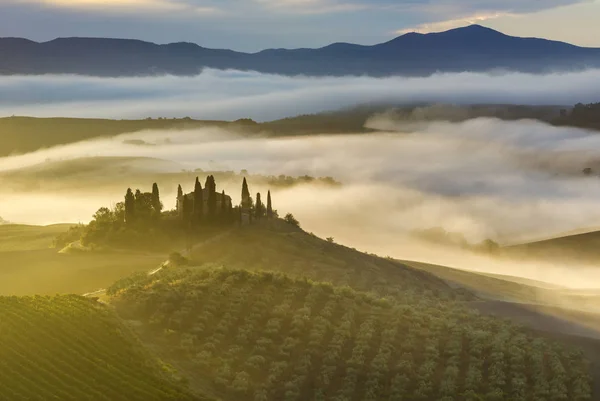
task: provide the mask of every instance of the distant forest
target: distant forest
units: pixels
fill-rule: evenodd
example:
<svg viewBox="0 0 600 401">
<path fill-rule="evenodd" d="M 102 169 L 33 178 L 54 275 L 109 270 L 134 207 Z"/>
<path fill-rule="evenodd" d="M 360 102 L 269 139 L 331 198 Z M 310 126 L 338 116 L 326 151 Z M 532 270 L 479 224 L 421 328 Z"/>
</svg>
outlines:
<svg viewBox="0 0 600 401">
<path fill-rule="evenodd" d="M 595 103 L 585 104 L 579 103 L 573 107 L 570 111 L 563 109 L 559 118 L 558 118 L 553 122 L 557 125 L 566 126 L 571 126 L 591 129 L 600 130 L 600 103 Z"/>
</svg>

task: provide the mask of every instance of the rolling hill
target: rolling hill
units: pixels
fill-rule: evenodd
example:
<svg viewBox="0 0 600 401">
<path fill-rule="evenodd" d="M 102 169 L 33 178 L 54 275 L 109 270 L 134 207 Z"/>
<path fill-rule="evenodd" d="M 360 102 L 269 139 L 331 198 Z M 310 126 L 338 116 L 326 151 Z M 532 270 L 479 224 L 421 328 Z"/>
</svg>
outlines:
<svg viewBox="0 0 600 401">
<path fill-rule="evenodd" d="M 344 287 L 302 279 L 294 279 L 279 273 L 205 268 L 168 269 L 152 276 L 140 276 L 117 284 L 109 290 L 117 310 L 123 318 L 135 321 L 136 330 L 144 341 L 195 383 L 198 390 L 225 400 L 403 400 L 469 400 L 590 400 L 591 394 L 588 367 L 581 352 L 532 336 L 526 331 L 505 321 L 481 316 L 454 302 L 439 302 L 439 298 L 422 293 L 416 298 L 407 297 L 382 299 Z"/>
<path fill-rule="evenodd" d="M 168 255 L 162 253 L 128 252 L 118 251 L 59 253 L 53 246 L 53 241 L 56 236 L 67 231 L 71 225 L 66 224 L 47 226 L 8 225 L 0 225 L 0 295 L 47 295 L 71 293 L 81 294 L 106 287 L 114 282 L 135 272 L 151 270 L 164 261 Z"/>
<path fill-rule="evenodd" d="M 36 297 L 0 297 L 0 372 L 0 400 L 10 401 L 25 400 L 112 400 L 142 401 L 153 400 L 201 400 L 177 382 L 168 369 L 147 352 L 111 310 L 89 299 L 77 296 Z"/>
<path fill-rule="evenodd" d="M 73 74 L 109 77 L 171 74 L 176 75 L 196 75 L 204 68 L 247 70 L 286 75 L 333 76 L 356 75 L 384 76 L 393 75 L 424 76 L 439 72 L 486 71 L 498 69 L 535 73 L 560 70 L 575 70 L 600 66 L 600 49 L 578 47 L 565 43 L 541 39 L 512 37 L 477 24 L 440 33 L 424 34 L 410 33 L 381 44 L 366 46 L 344 43 L 336 43 L 317 49 L 269 49 L 251 54 L 219 49 L 209 49 L 190 43 L 176 43 L 161 45 L 135 40 L 97 38 L 61 38 L 42 43 L 19 38 L 0 38 L 0 75 Z"/>
<path fill-rule="evenodd" d="M 321 239 L 279 219 L 230 230 L 211 239 L 210 245 L 193 248 L 189 267 L 167 267 L 148 275 L 151 265 L 140 262 L 127 268 L 135 253 L 112 253 L 114 270 L 95 264 L 107 255 L 95 252 L 83 253 L 78 263 L 99 277 L 86 279 L 87 286 L 122 278 L 109 287 L 98 304 L 93 296 L 23 297 L 0 297 L 0 364 L 11 367 L 10 385 L 3 387 L 0 375 L 0 399 L 47 399 L 55 394 L 57 399 L 162 399 L 281 400 L 357 400 L 404 399 L 429 401 L 472 400 L 590 400 L 597 389 L 599 352 L 597 341 L 569 336 L 554 341 L 551 336 L 491 316 L 501 309 L 463 289 L 478 280 L 462 278 L 460 285 L 448 285 L 453 273 L 442 274 L 402 262 L 365 253 Z M 46 231 L 62 230 L 61 226 L 45 228 L 6 226 L 5 247 L 18 247 L 29 253 L 47 244 Z M 41 286 L 40 279 L 55 288 L 67 269 L 78 272 L 74 265 L 40 265 L 33 270 L 26 260 L 9 266 L 28 266 L 23 275 Z M 500 277 L 492 277 L 481 285 L 520 296 L 530 294 L 526 284 L 499 284 Z M 504 308 L 506 318 L 530 317 L 521 307 L 517 312 Z M 43 329 L 45 337 L 27 350 L 23 345 L 40 336 Z M 102 360 L 94 369 L 86 367 L 90 360 Z M 122 379 L 105 384 L 110 373 Z M 63 396 L 65 386 L 73 387 L 75 392 Z M 16 281 L 0 280 L 14 290 Z M 579 345 L 587 346 L 585 356 L 579 349 Z M 72 372 L 73 368 L 90 375 Z M 7 250 L 0 253 L 5 261 Z M 189 383 L 188 391 L 181 383 Z"/>
<path fill-rule="evenodd" d="M 502 254 L 511 257 L 522 257 L 560 261 L 575 261 L 591 263 L 596 263 L 600 258 L 600 230 L 578 234 L 567 235 L 549 239 L 522 244 L 509 246 L 502 248 Z"/>
<path fill-rule="evenodd" d="M 249 229 L 234 230 L 228 236 L 211 243 L 210 247 L 199 249 L 191 254 L 191 261 L 197 265 L 210 264 L 253 271 L 265 269 L 282 272 L 293 277 L 305 278 L 321 282 L 330 282 L 340 286 L 348 286 L 359 291 L 368 291 L 383 297 L 387 296 L 400 299 L 418 297 L 424 294 L 444 300 L 469 300 L 474 298 L 469 292 L 453 290 L 442 280 L 429 273 L 423 272 L 394 260 L 363 253 L 355 249 L 326 241 L 278 219 L 258 224 Z"/>
</svg>

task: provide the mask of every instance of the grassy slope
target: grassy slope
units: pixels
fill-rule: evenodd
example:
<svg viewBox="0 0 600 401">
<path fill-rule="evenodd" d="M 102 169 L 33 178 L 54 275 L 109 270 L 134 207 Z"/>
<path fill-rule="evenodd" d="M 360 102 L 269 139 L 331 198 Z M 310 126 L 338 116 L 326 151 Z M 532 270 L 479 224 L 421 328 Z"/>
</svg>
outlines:
<svg viewBox="0 0 600 401">
<path fill-rule="evenodd" d="M 506 247 L 502 249 L 504 254 L 508 256 L 523 256 L 537 258 L 559 260 L 577 260 L 591 262 L 598 262 L 600 259 L 600 231 L 596 231 L 587 233 L 571 235 L 540 241 L 517 245 Z"/>
<path fill-rule="evenodd" d="M 146 341 L 159 351 L 161 356 L 183 370 L 204 392 L 216 395 L 228 401 L 263 400 L 425 400 L 478 400 L 485 395 L 490 401 L 548 399 L 564 392 L 564 399 L 590 399 L 587 369 L 581 354 L 531 336 L 521 329 L 504 321 L 482 317 L 463 308 L 461 302 L 442 302 L 430 291 L 419 287 L 417 297 L 407 292 L 398 293 L 393 300 L 384 301 L 351 289 L 287 277 L 280 274 L 204 268 L 165 270 L 154 276 L 140 276 L 137 281 L 115 286 L 115 305 L 122 316 L 139 321 L 138 328 Z"/>
<path fill-rule="evenodd" d="M 193 253 L 192 260 L 199 264 L 211 263 L 224 265 L 228 267 L 254 270 L 269 269 L 300 277 L 306 277 L 313 280 L 331 282 L 341 286 L 347 285 L 362 291 L 371 291 L 383 296 L 394 296 L 408 293 L 417 294 L 425 292 L 444 298 L 453 298 L 457 296 L 443 281 L 428 273 L 423 272 L 392 260 L 366 254 L 344 246 L 328 242 L 305 232 L 280 220 L 277 220 L 235 230 L 227 237 Z"/>
<path fill-rule="evenodd" d="M 61 224 L 45 226 L 36 226 L 26 225 L 9 224 L 5 225 L 0 225 L 0 252 L 15 251 L 28 251 L 49 248 L 52 244 L 55 237 L 60 234 L 66 231 L 71 225 L 67 224 Z"/>
<path fill-rule="evenodd" d="M 60 296 L 56 297 L 0 297 L 0 372 L 0 400 L 12 401 L 21 400 L 113 400 L 189 400 L 196 399 L 189 391 L 182 388 L 154 358 L 150 356 L 110 310 L 88 299 L 76 296 Z"/>
<path fill-rule="evenodd" d="M 55 235 L 68 229 L 69 225 L 57 225 L 44 227 L 34 226 L 0 225 L 0 295 L 22 295 L 68 293 L 83 293 L 106 287 L 121 278 L 136 272 L 149 270 L 157 266 L 165 259 L 166 255 L 130 252 L 114 252 L 59 254 L 56 249 L 50 248 Z"/>
</svg>

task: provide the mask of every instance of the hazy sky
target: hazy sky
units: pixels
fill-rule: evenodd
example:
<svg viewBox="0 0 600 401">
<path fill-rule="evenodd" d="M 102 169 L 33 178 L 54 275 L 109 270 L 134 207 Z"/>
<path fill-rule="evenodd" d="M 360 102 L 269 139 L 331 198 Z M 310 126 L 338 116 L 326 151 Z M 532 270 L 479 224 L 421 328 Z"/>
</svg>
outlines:
<svg viewBox="0 0 600 401">
<path fill-rule="evenodd" d="M 571 42 L 579 45 L 600 47 L 600 24 L 596 23 L 600 15 L 600 0 L 337 0 L 0 0 L 0 36 L 17 36 L 42 41 L 71 36 L 93 36 L 134 38 L 163 43 L 178 41 L 191 41 L 209 47 L 225 47 L 237 50 L 252 51 L 273 47 L 316 47 L 339 41 L 369 44 L 385 41 L 407 31 L 417 30 L 422 32 L 437 31 L 473 23 L 479 23 L 514 35 L 543 37 Z"/>
</svg>

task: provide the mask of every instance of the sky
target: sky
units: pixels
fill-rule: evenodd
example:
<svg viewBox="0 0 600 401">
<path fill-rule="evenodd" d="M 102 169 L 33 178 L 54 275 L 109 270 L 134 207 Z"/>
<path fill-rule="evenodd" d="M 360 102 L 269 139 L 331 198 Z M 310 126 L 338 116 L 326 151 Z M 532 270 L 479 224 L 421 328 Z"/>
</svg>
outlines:
<svg viewBox="0 0 600 401">
<path fill-rule="evenodd" d="M 600 0 L 336 0 L 0 0 L 0 37 L 23 37 L 38 41 L 74 36 L 134 38 L 160 43 L 184 41 L 197 43 L 203 46 L 253 52 L 268 48 L 320 47 L 335 42 L 349 42 L 363 44 L 373 44 L 383 42 L 410 31 L 435 32 L 476 23 L 517 36 L 532 36 L 564 41 L 583 46 L 600 47 L 600 25 L 596 22 L 600 14 Z"/>
</svg>

